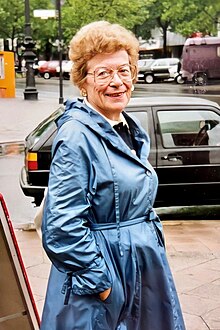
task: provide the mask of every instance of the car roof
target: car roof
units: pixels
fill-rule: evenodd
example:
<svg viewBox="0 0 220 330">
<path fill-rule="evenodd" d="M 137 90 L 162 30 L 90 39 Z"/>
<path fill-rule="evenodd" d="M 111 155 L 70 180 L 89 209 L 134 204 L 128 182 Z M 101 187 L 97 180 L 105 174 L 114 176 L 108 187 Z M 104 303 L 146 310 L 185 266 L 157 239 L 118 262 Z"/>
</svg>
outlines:
<svg viewBox="0 0 220 330">
<path fill-rule="evenodd" d="M 213 106 L 219 109 L 220 109 L 220 107 L 217 103 L 204 98 L 181 96 L 163 96 L 161 97 L 156 96 L 152 97 L 145 97 L 131 98 L 129 103 L 129 107 L 140 106 L 159 106 L 164 105 L 162 106 L 183 105 L 196 105 L 196 106 L 200 105 Z"/>
</svg>

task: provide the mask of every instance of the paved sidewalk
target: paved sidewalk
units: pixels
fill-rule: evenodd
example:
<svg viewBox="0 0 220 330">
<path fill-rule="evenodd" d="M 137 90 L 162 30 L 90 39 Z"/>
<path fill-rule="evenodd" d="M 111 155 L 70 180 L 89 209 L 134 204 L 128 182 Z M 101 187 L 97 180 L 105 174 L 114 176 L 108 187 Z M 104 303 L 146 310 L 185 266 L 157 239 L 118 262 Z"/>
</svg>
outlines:
<svg viewBox="0 0 220 330">
<path fill-rule="evenodd" d="M 25 137 L 44 119 L 48 116 L 59 107 L 57 100 L 51 99 L 44 99 L 36 101 L 23 100 L 20 96 L 15 98 L 0 98 L 0 115 L 1 119 L 0 124 L 0 144 L 7 144 L 8 142 L 16 144 L 16 143 L 24 141 Z"/>
<path fill-rule="evenodd" d="M 183 311 L 187 330 L 220 330 L 220 229 L 220 222 L 208 220 L 206 221 L 164 221 L 164 227 L 167 252 Z M 48 259 L 42 249 L 40 240 L 35 231 L 29 231 L 15 230 L 16 235 L 30 282 L 40 315 L 41 315 L 44 301 L 50 266 Z"/>
</svg>

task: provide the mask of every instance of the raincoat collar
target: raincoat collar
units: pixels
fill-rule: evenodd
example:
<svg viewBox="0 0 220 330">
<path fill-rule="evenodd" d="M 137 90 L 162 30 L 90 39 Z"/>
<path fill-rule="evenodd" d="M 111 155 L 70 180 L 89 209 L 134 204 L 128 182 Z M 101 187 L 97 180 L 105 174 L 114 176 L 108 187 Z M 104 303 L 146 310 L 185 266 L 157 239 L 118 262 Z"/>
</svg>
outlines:
<svg viewBox="0 0 220 330">
<path fill-rule="evenodd" d="M 65 111 L 63 115 L 56 121 L 58 128 L 65 122 L 70 120 L 73 118 L 86 126 L 96 134 L 100 135 L 103 140 L 111 143 L 114 147 L 122 152 L 146 168 L 147 158 L 148 158 L 150 145 L 149 138 L 145 131 L 140 127 L 135 118 L 131 117 L 124 111 L 122 112 L 124 117 L 128 124 L 131 132 L 133 136 L 137 143 L 137 155 L 133 154 L 126 144 L 127 143 L 119 143 L 118 135 L 107 120 L 101 115 L 99 113 L 88 106 L 83 102 L 83 99 L 78 98 L 73 100 L 67 100 L 65 103 Z"/>
<path fill-rule="evenodd" d="M 122 125 L 126 125 L 129 129 L 128 124 L 125 119 L 122 113 L 120 113 L 120 120 L 118 121 L 113 120 L 109 119 L 102 114 L 100 112 L 101 117 L 102 115 L 106 120 L 107 121 L 109 122 L 112 127 L 113 127 L 118 124 L 122 122 L 124 124 Z M 84 101 L 86 105 L 92 109 L 97 112 L 97 110 L 95 110 L 87 100 L 85 97 Z"/>
</svg>

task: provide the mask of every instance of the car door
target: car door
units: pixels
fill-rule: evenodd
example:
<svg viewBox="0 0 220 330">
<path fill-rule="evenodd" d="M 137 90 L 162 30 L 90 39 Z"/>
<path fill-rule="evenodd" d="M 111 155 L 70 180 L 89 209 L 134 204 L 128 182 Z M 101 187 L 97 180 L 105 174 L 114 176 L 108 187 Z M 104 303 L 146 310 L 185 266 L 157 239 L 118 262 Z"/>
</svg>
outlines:
<svg viewBox="0 0 220 330">
<path fill-rule="evenodd" d="M 157 201 L 159 204 L 170 205 L 189 205 L 214 204 L 219 203 L 220 199 L 220 131 L 219 127 L 220 121 L 220 114 L 217 108 L 200 106 L 195 107 L 191 106 L 177 106 L 173 107 L 157 107 L 153 109 L 153 114 L 156 127 L 157 159 L 156 169 L 159 177 L 159 187 Z"/>
<path fill-rule="evenodd" d="M 135 117 L 140 122 L 142 126 L 149 135 L 150 139 L 150 154 L 148 159 L 151 164 L 155 169 L 156 165 L 156 159 L 157 153 L 155 136 L 154 129 L 153 124 L 152 126 L 153 120 L 151 108 L 152 107 L 147 106 L 143 106 L 139 107 L 135 106 L 137 107 L 128 107 L 126 110 L 129 114 L 130 115 Z"/>
<path fill-rule="evenodd" d="M 162 59 L 155 61 L 151 67 L 151 71 L 152 71 L 155 77 L 156 78 L 161 79 L 159 78 L 166 79 L 164 78 L 169 78 L 170 74 L 169 73 L 169 61 L 166 59 Z"/>
</svg>

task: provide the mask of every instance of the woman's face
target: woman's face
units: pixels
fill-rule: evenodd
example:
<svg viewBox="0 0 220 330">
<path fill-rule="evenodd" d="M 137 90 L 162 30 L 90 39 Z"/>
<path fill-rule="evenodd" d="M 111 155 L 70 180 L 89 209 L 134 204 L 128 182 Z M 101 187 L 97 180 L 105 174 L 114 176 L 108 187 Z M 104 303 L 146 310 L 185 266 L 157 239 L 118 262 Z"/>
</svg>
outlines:
<svg viewBox="0 0 220 330">
<path fill-rule="evenodd" d="M 131 96 L 132 80 L 126 77 L 126 69 L 129 68 L 129 58 L 127 53 L 125 50 L 121 50 L 111 54 L 99 54 L 95 55 L 92 59 L 88 61 L 87 66 L 87 76 L 85 82 L 83 86 L 87 93 L 87 98 L 90 104 L 98 111 L 104 115 L 108 118 L 114 120 L 118 120 L 120 112 L 124 109 L 128 102 Z M 113 74 L 107 79 L 102 80 L 109 71 Z M 118 76 L 117 71 L 113 72 L 112 70 L 117 70 L 120 69 Z M 123 78 L 125 74 L 125 78 L 120 79 L 120 72 Z"/>
</svg>

